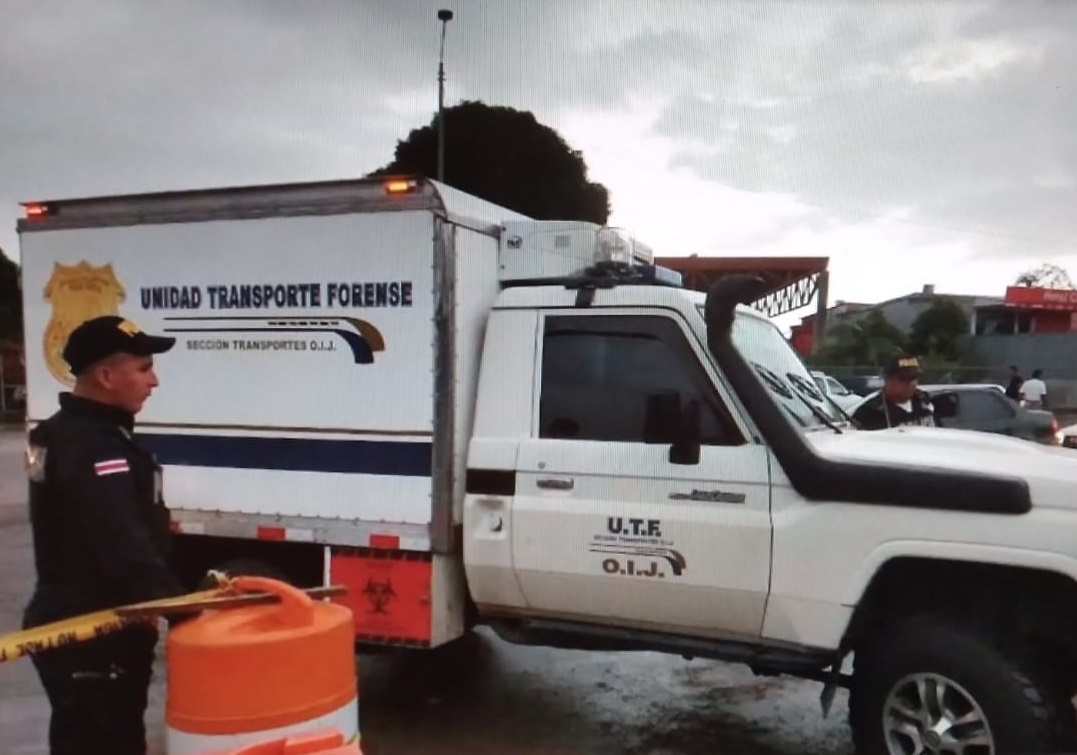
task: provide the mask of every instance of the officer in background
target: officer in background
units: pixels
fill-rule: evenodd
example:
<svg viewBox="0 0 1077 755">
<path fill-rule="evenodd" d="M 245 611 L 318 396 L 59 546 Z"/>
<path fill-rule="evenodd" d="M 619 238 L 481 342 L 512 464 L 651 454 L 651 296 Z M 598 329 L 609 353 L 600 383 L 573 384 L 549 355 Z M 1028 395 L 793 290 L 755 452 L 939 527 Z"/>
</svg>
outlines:
<svg viewBox="0 0 1077 755">
<path fill-rule="evenodd" d="M 854 413 L 853 419 L 860 429 L 875 430 L 906 425 L 935 426 L 935 410 L 927 394 L 919 389 L 918 383 L 921 373 L 919 361 L 915 356 L 903 354 L 889 359 L 883 369 L 884 385 L 877 395 L 862 404 Z"/>
<path fill-rule="evenodd" d="M 73 392 L 59 394 L 60 410 L 31 431 L 26 465 L 30 484 L 30 508 L 37 586 L 23 616 L 25 629 L 101 609 L 183 594 L 184 590 L 167 563 L 168 517 L 162 498 L 161 470 L 152 455 L 137 444 L 132 435 L 135 416 L 158 384 L 152 356 L 172 349 L 176 339 L 148 335 L 121 317 L 105 316 L 86 321 L 71 333 L 62 354 L 76 380 Z M 52 708 L 49 730 L 50 755 L 69 755 L 97 752 L 113 755 L 144 755 L 146 749 L 144 717 L 158 633 L 153 625 L 145 624 L 31 656 Z"/>
<path fill-rule="evenodd" d="M 1024 380 L 1019 371 L 1018 366 L 1010 365 L 1010 377 L 1005 391 L 1005 395 L 1015 401 L 1021 400 L 1021 390 Z"/>
</svg>

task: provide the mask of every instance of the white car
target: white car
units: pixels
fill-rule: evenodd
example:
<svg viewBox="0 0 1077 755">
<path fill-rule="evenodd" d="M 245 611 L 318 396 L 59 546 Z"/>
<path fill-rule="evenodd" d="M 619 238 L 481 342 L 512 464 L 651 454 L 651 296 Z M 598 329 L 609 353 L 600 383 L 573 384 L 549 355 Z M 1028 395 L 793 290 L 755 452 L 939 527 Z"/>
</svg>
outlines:
<svg viewBox="0 0 1077 755">
<path fill-rule="evenodd" d="M 1066 448 L 1077 449 L 1077 424 L 1073 424 L 1062 428 L 1058 431 L 1061 437 L 1061 445 Z"/>
<path fill-rule="evenodd" d="M 821 371 L 811 371 L 811 376 L 821 392 L 846 413 L 850 413 L 862 401 L 862 396 L 850 390 L 835 378 Z"/>
</svg>

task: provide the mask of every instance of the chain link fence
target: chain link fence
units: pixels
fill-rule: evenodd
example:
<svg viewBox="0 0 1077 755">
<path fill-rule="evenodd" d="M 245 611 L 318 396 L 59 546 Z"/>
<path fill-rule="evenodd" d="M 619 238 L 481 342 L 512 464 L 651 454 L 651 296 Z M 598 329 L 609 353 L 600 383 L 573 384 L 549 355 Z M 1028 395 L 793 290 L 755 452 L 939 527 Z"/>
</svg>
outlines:
<svg viewBox="0 0 1077 755">
<path fill-rule="evenodd" d="M 1004 385 L 1009 381 L 1010 371 L 1008 366 L 993 365 L 933 366 L 929 363 L 921 362 L 923 374 L 922 383 L 995 383 Z M 811 369 L 821 371 L 837 378 L 852 377 L 880 376 L 881 365 L 827 365 L 813 365 Z M 1077 381 L 1077 355 L 1075 355 L 1074 367 L 1066 369 L 1044 370 L 1044 380 Z M 1031 375 L 1031 370 L 1022 370 L 1022 376 L 1027 379 Z"/>
<path fill-rule="evenodd" d="M 923 385 L 981 384 L 994 384 L 1004 388 L 1010 380 L 1009 366 L 992 365 L 934 366 L 925 363 L 922 367 L 923 376 L 919 382 Z M 1077 358 L 1072 368 L 1044 370 L 1044 381 L 1048 388 L 1048 402 L 1056 413 L 1067 418 L 1077 415 Z M 832 376 L 851 390 L 862 395 L 872 392 L 881 385 L 881 367 L 877 365 L 812 365 L 811 369 Z M 1031 370 L 1022 370 L 1021 375 L 1026 379 L 1030 378 Z"/>
<path fill-rule="evenodd" d="M 920 382 L 926 384 L 993 383 L 1004 385 L 1009 381 L 1009 371 L 1007 367 L 987 366 L 934 366 L 922 364 L 923 377 Z M 881 365 L 818 365 L 811 368 L 832 376 L 841 381 L 852 378 L 864 379 L 880 377 Z"/>
</svg>

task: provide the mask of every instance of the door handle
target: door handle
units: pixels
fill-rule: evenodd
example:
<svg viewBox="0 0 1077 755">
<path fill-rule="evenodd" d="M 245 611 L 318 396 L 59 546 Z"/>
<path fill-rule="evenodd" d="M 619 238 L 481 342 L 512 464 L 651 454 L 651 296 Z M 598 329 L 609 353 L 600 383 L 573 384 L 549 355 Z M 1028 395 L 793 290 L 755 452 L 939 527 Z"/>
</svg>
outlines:
<svg viewBox="0 0 1077 755">
<path fill-rule="evenodd" d="M 537 486 L 542 489 L 566 491 L 574 489 L 574 479 L 570 478 L 544 478 L 537 481 Z"/>
</svg>

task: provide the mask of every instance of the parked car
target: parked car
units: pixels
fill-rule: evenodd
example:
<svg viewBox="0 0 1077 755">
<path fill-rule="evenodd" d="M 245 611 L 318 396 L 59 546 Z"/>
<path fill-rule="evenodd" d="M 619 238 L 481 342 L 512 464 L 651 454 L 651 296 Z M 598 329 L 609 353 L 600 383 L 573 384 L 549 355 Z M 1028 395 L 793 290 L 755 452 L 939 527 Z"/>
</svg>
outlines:
<svg viewBox="0 0 1077 755">
<path fill-rule="evenodd" d="M 1059 432 L 1060 438 L 1060 444 L 1064 447 L 1077 450 L 1077 424 L 1074 424 L 1061 428 Z"/>
<path fill-rule="evenodd" d="M 883 383 L 883 378 L 879 375 L 859 375 L 855 376 L 846 376 L 839 378 L 835 378 L 847 389 L 853 393 L 865 396 L 873 391 L 880 389 Z"/>
<path fill-rule="evenodd" d="M 1051 411 L 1027 409 L 1005 395 L 1004 388 L 995 384 L 939 384 L 919 386 L 930 395 L 936 410 L 936 418 L 939 426 L 1007 435 L 1050 445 L 1061 445 L 1063 441 L 1063 432 L 1056 418 Z M 877 390 L 863 400 L 876 395 Z"/>
<path fill-rule="evenodd" d="M 862 396 L 849 389 L 835 378 L 821 371 L 811 371 L 811 376 L 821 392 L 844 411 L 849 412 L 862 401 Z"/>
</svg>

